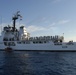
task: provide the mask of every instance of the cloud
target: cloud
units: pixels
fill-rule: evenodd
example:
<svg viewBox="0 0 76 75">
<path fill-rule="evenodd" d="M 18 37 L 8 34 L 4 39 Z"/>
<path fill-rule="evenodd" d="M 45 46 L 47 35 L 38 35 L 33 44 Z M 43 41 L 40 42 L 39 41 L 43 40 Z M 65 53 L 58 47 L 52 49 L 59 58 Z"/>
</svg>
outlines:
<svg viewBox="0 0 76 75">
<path fill-rule="evenodd" d="M 57 22 L 53 22 L 53 23 L 48 26 L 50 27 L 56 27 L 56 25 L 60 25 L 65 24 L 70 22 L 70 20 L 61 20 Z"/>
<path fill-rule="evenodd" d="M 38 31 L 45 30 L 45 28 L 40 26 L 30 25 L 32 26 L 28 26 L 27 29 L 28 32 L 34 32 Z"/>
<path fill-rule="evenodd" d="M 59 24 L 65 24 L 71 21 L 69 20 L 62 20 L 57 23 Z"/>
<path fill-rule="evenodd" d="M 45 26 L 47 27 L 42 26 L 38 26 L 32 25 L 27 27 L 26 28 L 27 32 L 29 32 L 31 36 L 49 36 L 53 34 L 54 35 L 58 34 L 59 32 L 59 31 L 58 27 L 53 27 Z"/>
<path fill-rule="evenodd" d="M 54 22 L 49 26 L 53 26 L 57 24 Z"/>
</svg>

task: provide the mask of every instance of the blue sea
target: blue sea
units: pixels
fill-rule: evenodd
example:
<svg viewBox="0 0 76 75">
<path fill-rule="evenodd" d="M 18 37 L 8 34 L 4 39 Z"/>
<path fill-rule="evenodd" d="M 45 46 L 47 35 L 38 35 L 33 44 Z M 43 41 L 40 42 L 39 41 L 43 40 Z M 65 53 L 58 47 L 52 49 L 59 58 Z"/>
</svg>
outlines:
<svg viewBox="0 0 76 75">
<path fill-rule="evenodd" d="M 40 52 L 36 51 L 38 52 L 34 51 L 14 51 L 10 52 L 0 51 L 0 75 L 76 75 L 76 52 L 41 52 L 39 51 Z"/>
</svg>

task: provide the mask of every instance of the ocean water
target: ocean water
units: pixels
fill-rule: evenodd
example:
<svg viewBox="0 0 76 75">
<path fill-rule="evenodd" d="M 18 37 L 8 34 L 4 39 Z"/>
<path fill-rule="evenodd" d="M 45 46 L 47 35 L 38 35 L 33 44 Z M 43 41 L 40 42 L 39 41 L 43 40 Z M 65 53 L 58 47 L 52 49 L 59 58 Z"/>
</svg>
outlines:
<svg viewBox="0 0 76 75">
<path fill-rule="evenodd" d="M 36 52 L 32 51 L 16 51 L 10 52 L 0 51 L 0 75 L 76 75 L 76 52 L 40 52 L 40 51 L 38 52 L 34 51 Z"/>
</svg>

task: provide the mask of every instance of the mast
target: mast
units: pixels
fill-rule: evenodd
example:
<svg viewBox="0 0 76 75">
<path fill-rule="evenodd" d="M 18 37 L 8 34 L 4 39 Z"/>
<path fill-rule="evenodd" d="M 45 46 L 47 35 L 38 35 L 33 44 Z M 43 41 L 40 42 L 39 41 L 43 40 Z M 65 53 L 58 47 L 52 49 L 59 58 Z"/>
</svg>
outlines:
<svg viewBox="0 0 76 75">
<path fill-rule="evenodd" d="M 20 13 L 19 15 L 20 11 L 16 11 L 18 12 L 12 17 L 13 23 L 13 33 L 15 30 L 16 20 L 20 17 L 21 17 Z"/>
</svg>

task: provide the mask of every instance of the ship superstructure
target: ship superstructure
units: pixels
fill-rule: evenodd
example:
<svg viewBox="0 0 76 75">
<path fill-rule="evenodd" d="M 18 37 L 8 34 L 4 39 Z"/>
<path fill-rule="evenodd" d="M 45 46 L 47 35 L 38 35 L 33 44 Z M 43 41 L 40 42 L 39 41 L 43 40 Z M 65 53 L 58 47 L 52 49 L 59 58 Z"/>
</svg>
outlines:
<svg viewBox="0 0 76 75">
<path fill-rule="evenodd" d="M 56 36 L 44 36 L 34 37 L 30 37 L 30 33 L 27 32 L 25 27 L 24 26 L 20 26 L 18 30 L 16 27 L 16 20 L 22 16 L 18 13 L 20 12 L 17 12 L 12 18 L 13 22 L 13 26 L 11 26 L 9 25 L 4 27 L 2 33 L 1 37 L 0 38 L 1 38 L 0 41 L 0 49 L 5 50 L 3 49 L 11 48 L 13 50 L 76 50 L 76 43 L 72 41 L 66 42 L 64 42 L 64 36 L 54 35 Z"/>
</svg>

